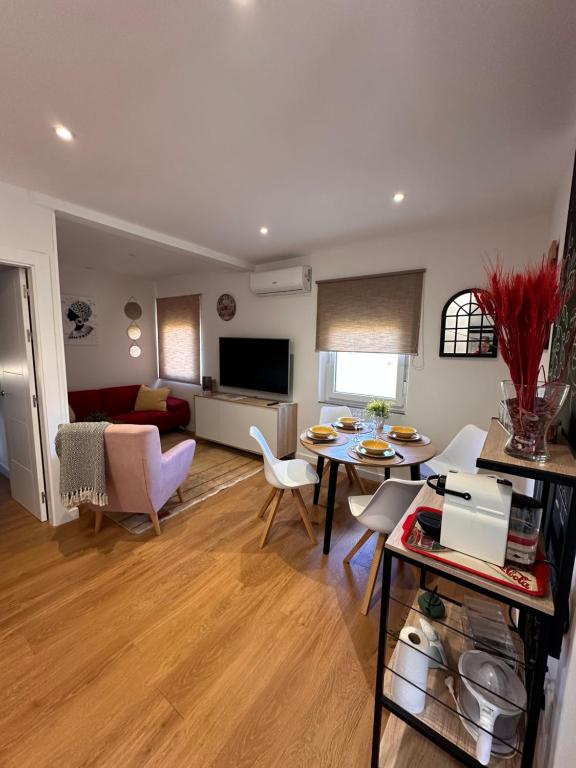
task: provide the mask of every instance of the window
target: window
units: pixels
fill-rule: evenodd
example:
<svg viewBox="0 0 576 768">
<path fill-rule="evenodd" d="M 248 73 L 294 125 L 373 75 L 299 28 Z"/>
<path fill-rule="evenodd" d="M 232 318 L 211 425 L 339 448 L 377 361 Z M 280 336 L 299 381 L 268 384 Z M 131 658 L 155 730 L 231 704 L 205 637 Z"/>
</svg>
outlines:
<svg viewBox="0 0 576 768">
<path fill-rule="evenodd" d="M 362 407 L 373 398 L 383 398 L 394 402 L 393 411 L 403 413 L 406 402 L 408 359 L 406 355 L 375 353 L 337 352 L 326 352 L 321 354 L 321 381 L 323 385 L 320 397 L 323 401 L 344 403 Z"/>
<path fill-rule="evenodd" d="M 393 273 L 318 281 L 316 331 L 316 351 L 351 352 L 417 355 L 423 286 L 423 269 Z"/>
<path fill-rule="evenodd" d="M 200 384 L 200 295 L 190 295 L 157 299 L 157 318 L 159 373 L 160 378 L 170 381 Z"/>
<path fill-rule="evenodd" d="M 320 369 L 319 396 L 321 401 L 347 404 L 363 408 L 370 399 L 379 398 L 393 400 L 393 412 L 404 412 L 406 401 L 408 362 L 409 356 L 418 354 L 418 346 L 422 300 L 424 269 L 318 281 L 316 332 L 316 350 L 320 352 Z"/>
</svg>

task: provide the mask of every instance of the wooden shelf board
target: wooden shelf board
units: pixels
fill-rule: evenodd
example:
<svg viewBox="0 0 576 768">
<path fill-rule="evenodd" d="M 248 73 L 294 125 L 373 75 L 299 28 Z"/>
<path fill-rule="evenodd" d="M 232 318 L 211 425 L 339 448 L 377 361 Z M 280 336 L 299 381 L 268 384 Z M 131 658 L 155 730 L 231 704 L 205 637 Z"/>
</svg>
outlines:
<svg viewBox="0 0 576 768">
<path fill-rule="evenodd" d="M 555 615 L 554 602 L 550 590 L 546 596 L 537 597 L 488 580 L 479 575 L 464 571 L 456 567 L 431 558 L 408 549 L 403 545 L 401 539 L 403 531 L 402 527 L 405 519 L 415 511 L 418 506 L 428 506 L 442 510 L 443 498 L 425 484 L 416 498 L 388 538 L 384 547 L 388 550 L 426 568 L 434 569 L 437 573 L 465 581 L 472 587 L 476 586 L 492 593 L 496 598 L 505 600 L 551 616 Z"/>
<path fill-rule="evenodd" d="M 509 437 L 509 433 L 502 425 L 498 419 L 493 418 L 481 453 L 477 460 L 477 466 L 484 469 L 494 469 L 519 476 L 570 485 L 576 485 L 576 454 L 563 436 L 558 443 L 548 445 L 552 460 L 545 462 L 532 462 L 511 456 L 504 452 L 504 447 Z"/>
<path fill-rule="evenodd" d="M 270 398 L 261 398 L 257 397 L 223 393 L 197 392 L 193 396 L 216 400 L 220 400 L 231 404 L 248 405 L 277 410 L 287 406 L 294 406 L 293 401 L 275 401 Z M 274 403 L 274 405 L 269 405 L 269 403 Z"/>
<path fill-rule="evenodd" d="M 385 728 L 380 747 L 379 768 L 412 768 L 416 766 L 441 766 L 441 768 L 461 768 L 462 763 L 451 756 L 420 733 L 395 716 L 390 714 Z"/>
<path fill-rule="evenodd" d="M 426 704 L 424 712 L 414 716 L 472 756 L 475 755 L 476 743 L 463 726 L 455 709 L 454 701 L 444 682 L 448 676 L 452 676 L 457 691 L 457 676 L 458 661 L 461 654 L 472 648 L 471 641 L 463 635 L 462 609 L 458 605 L 445 601 L 446 617 L 440 622 L 431 622 L 443 644 L 447 655 L 449 672 L 441 669 L 429 669 L 427 691 L 442 703 L 437 702 L 430 696 L 426 696 Z M 521 754 L 517 752 L 510 758 L 497 758 L 493 756 L 490 761 L 490 768 L 518 768 L 521 763 Z M 418 610 L 417 595 L 406 619 L 406 625 L 419 627 L 419 619 L 422 615 Z M 393 673 L 390 669 L 385 669 L 383 694 L 391 699 L 391 688 Z M 398 739 L 398 725 L 393 721 L 391 732 L 388 734 L 388 723 L 384 733 L 384 739 L 391 738 Z M 397 641 L 387 666 L 394 668 L 399 646 Z M 521 664 L 524 662 L 523 648 L 519 638 L 516 644 Z M 381 746 L 381 755 L 390 752 L 388 743 Z M 523 734 L 521 730 L 519 743 L 520 749 L 523 742 Z M 461 632 L 452 631 L 449 627 L 457 627 Z M 384 765 L 394 765 L 385 761 Z M 402 723 L 407 728 L 413 729 Z"/>
</svg>

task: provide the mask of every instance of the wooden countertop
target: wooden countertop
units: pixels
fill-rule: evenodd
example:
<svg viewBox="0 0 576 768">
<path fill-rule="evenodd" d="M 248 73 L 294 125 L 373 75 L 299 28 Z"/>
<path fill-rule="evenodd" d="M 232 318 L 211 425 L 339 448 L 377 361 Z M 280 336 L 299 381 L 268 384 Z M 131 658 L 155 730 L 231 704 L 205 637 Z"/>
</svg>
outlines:
<svg viewBox="0 0 576 768">
<path fill-rule="evenodd" d="M 500 597 L 527 607 L 532 610 L 541 612 L 551 616 L 555 614 L 554 602 L 550 591 L 545 597 L 535 597 L 531 595 L 488 580 L 479 575 L 464 571 L 458 568 L 420 554 L 406 548 L 401 541 L 403 524 L 406 518 L 420 506 L 428 506 L 439 509 L 443 508 L 443 499 L 425 484 L 422 489 L 386 541 L 385 548 L 410 560 L 420 565 L 434 568 L 437 572 L 458 578 L 493 593 L 496 598 Z"/>
<path fill-rule="evenodd" d="M 286 406 L 293 406 L 296 404 L 291 401 L 274 401 L 273 399 L 239 395 L 227 393 L 196 392 L 195 396 L 209 399 L 218 400 L 229 403 L 243 405 L 247 405 L 272 409 L 280 409 Z M 275 403 L 272 405 L 269 403 Z"/>
<path fill-rule="evenodd" d="M 559 442 L 548 446 L 551 456 L 551 460 L 547 462 L 533 462 L 510 456 L 504 452 L 504 447 L 509 437 L 509 433 L 502 425 L 498 419 L 493 418 L 481 453 L 476 462 L 479 468 L 496 470 L 510 474 L 568 485 L 576 485 L 576 453 L 562 435 Z"/>
</svg>

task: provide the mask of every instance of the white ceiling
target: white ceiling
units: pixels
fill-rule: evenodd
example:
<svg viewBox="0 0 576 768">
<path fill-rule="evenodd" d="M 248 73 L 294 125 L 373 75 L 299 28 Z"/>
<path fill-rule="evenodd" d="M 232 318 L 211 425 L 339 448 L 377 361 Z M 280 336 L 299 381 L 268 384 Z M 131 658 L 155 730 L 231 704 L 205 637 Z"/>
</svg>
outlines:
<svg viewBox="0 0 576 768">
<path fill-rule="evenodd" d="M 247 259 L 258 260 L 307 250 L 317 244 L 488 212 L 536 212 L 548 206 L 574 145 L 576 118 L 576 3 L 572 0 L 178 0 L 165 2 L 74 0 L 3 0 L 0 27 L 0 178 Z M 61 121 L 77 134 L 74 144 L 62 143 L 50 128 Z M 391 203 L 391 195 L 400 188 L 408 195 L 401 207 Z M 265 239 L 257 231 L 265 223 L 271 231 Z"/>
<path fill-rule="evenodd" d="M 149 239 L 126 233 L 104 225 L 66 216 L 57 215 L 56 223 L 59 264 L 63 266 L 80 267 L 101 271 L 133 275 L 147 279 L 186 274 L 190 272 L 200 272 L 241 269 L 232 264 L 220 263 L 211 258 L 164 245 Z"/>
</svg>

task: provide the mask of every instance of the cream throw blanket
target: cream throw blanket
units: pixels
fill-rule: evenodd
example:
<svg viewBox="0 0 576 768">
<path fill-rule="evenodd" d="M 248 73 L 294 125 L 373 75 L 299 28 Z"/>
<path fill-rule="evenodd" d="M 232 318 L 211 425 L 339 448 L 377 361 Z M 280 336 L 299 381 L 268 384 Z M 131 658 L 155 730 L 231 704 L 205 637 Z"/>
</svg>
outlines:
<svg viewBox="0 0 576 768">
<path fill-rule="evenodd" d="M 56 452 L 60 460 L 60 497 L 63 505 L 68 508 L 83 503 L 91 503 L 98 506 L 105 506 L 108 502 L 106 485 L 104 433 L 109 424 L 108 422 L 77 422 L 69 424 L 60 425 L 55 441 Z"/>
</svg>

